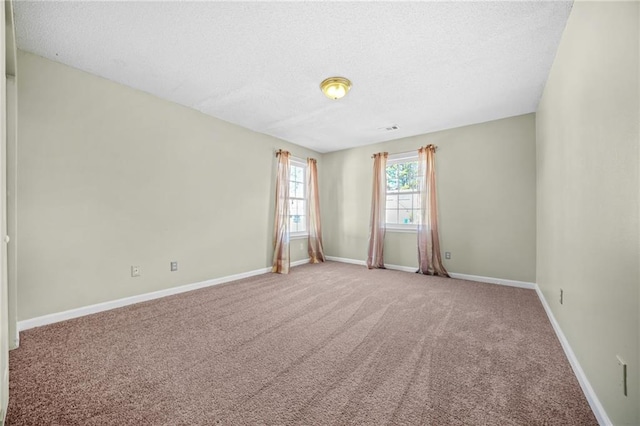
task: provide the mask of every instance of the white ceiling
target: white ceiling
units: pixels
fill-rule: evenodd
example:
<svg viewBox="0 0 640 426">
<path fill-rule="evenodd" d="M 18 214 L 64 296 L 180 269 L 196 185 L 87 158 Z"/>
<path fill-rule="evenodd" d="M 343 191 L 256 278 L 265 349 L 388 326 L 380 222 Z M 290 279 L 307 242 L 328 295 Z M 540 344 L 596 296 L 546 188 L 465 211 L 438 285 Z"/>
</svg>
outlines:
<svg viewBox="0 0 640 426">
<path fill-rule="evenodd" d="M 322 152 L 331 151 L 512 116 L 535 111 L 572 5 L 570 1 L 468 2 L 292 2 L 119 2 L 15 1 L 15 15 L 18 47 L 39 55 L 164 98 L 236 124 Z M 351 92 L 340 101 L 327 100 L 321 92 L 318 83 L 330 76 L 345 76 L 354 83 Z M 400 130 L 388 132 L 379 128 L 397 124 Z"/>
</svg>

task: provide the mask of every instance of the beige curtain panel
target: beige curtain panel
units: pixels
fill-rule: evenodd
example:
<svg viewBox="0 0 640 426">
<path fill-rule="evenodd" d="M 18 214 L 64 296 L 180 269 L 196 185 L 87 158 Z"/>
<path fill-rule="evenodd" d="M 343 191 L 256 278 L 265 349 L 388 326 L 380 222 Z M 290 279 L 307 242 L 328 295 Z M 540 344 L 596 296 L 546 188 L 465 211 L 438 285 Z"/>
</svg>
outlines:
<svg viewBox="0 0 640 426">
<path fill-rule="evenodd" d="M 368 269 L 377 268 L 384 268 L 383 252 L 386 227 L 386 165 L 388 153 L 382 153 L 374 154 L 373 181 L 373 188 L 370 227 L 369 244 L 367 262 Z"/>
<path fill-rule="evenodd" d="M 324 262 L 325 258 L 323 250 L 320 213 L 318 185 L 317 168 L 317 161 L 312 158 L 307 158 L 307 176 L 308 198 L 308 208 L 309 212 L 307 216 L 307 227 L 309 235 L 308 240 L 308 252 L 310 259 L 310 263 L 317 263 Z"/>
<path fill-rule="evenodd" d="M 442 263 L 440 248 L 438 229 L 438 225 L 435 162 L 435 154 L 436 148 L 433 144 L 418 149 L 419 157 L 418 169 L 421 206 L 417 237 L 418 241 L 418 251 L 419 273 L 430 275 L 436 275 L 446 277 L 450 277 Z"/>
<path fill-rule="evenodd" d="M 273 237 L 274 249 L 272 273 L 288 274 L 290 267 L 289 225 L 289 184 L 290 152 L 279 150 L 276 154 L 278 160 L 277 163 L 275 211 L 274 238 Z"/>
</svg>

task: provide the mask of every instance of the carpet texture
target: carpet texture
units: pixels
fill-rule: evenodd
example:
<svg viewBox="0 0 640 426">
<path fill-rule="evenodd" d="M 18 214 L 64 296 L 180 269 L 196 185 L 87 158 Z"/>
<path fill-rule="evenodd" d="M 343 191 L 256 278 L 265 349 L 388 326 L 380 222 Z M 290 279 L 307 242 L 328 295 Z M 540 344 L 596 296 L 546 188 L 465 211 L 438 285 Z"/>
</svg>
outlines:
<svg viewBox="0 0 640 426">
<path fill-rule="evenodd" d="M 288 276 L 267 274 L 21 332 L 21 347 L 10 353 L 10 382 L 9 425 L 347 425 L 593 425 L 597 424 L 535 292 L 531 290 L 385 270 L 368 270 L 360 266 L 330 262 L 294 268 Z"/>
</svg>

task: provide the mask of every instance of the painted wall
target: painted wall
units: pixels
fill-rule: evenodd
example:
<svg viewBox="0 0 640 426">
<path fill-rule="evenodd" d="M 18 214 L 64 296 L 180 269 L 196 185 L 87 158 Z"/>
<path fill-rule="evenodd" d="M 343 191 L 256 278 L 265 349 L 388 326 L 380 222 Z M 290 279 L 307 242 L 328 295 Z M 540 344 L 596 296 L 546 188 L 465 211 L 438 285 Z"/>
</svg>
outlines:
<svg viewBox="0 0 640 426">
<path fill-rule="evenodd" d="M 615 425 L 640 425 L 639 400 L 639 272 L 639 143 L 639 9 L 639 2 L 579 2 L 574 4 L 537 113 L 537 282 L 608 415 Z M 616 363 L 616 355 L 622 356 L 629 366 L 629 396 L 624 397 L 620 385 L 622 374 Z M 559 290 L 564 289 L 564 304 L 559 303 Z"/>
<path fill-rule="evenodd" d="M 439 147 L 436 158 L 441 244 L 442 250 L 452 252 L 452 259 L 444 261 L 446 268 L 451 272 L 530 282 L 535 282 L 535 122 L 533 114 L 520 116 L 326 154 L 323 158 L 323 178 L 321 182 L 323 225 L 326 253 L 331 256 L 365 260 L 367 256 L 372 182 L 373 153 L 386 151 L 391 154 L 415 150 L 432 142 Z M 417 267 L 416 233 L 387 232 L 384 256 L 387 264 Z"/>
<path fill-rule="evenodd" d="M 316 153 L 266 135 L 262 135 L 75 69 L 23 52 L 19 52 L 19 127 L 17 208 L 19 241 L 17 257 L 18 273 L 18 318 L 26 319 L 129 296 L 267 267 L 271 266 L 275 168 L 274 150 L 283 148 L 302 158 L 318 157 L 320 177 L 322 173 L 321 157 Z M 292 261 L 306 258 L 306 239 L 292 242 Z M 142 277 L 130 277 L 130 265 L 141 266 Z M 170 272 L 170 261 L 179 261 L 179 272 Z"/>
</svg>

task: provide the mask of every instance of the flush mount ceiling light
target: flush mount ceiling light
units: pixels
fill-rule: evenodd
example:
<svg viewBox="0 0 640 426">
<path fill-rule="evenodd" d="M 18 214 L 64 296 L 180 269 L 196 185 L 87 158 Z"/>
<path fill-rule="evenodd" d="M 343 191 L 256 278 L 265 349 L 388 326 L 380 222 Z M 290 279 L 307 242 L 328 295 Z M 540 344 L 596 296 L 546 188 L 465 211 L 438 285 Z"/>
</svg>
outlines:
<svg viewBox="0 0 640 426">
<path fill-rule="evenodd" d="M 347 79 L 343 77 L 331 77 L 324 80 L 320 85 L 322 92 L 329 98 L 335 100 L 339 99 L 343 97 L 347 94 L 351 87 L 351 82 Z"/>
</svg>

